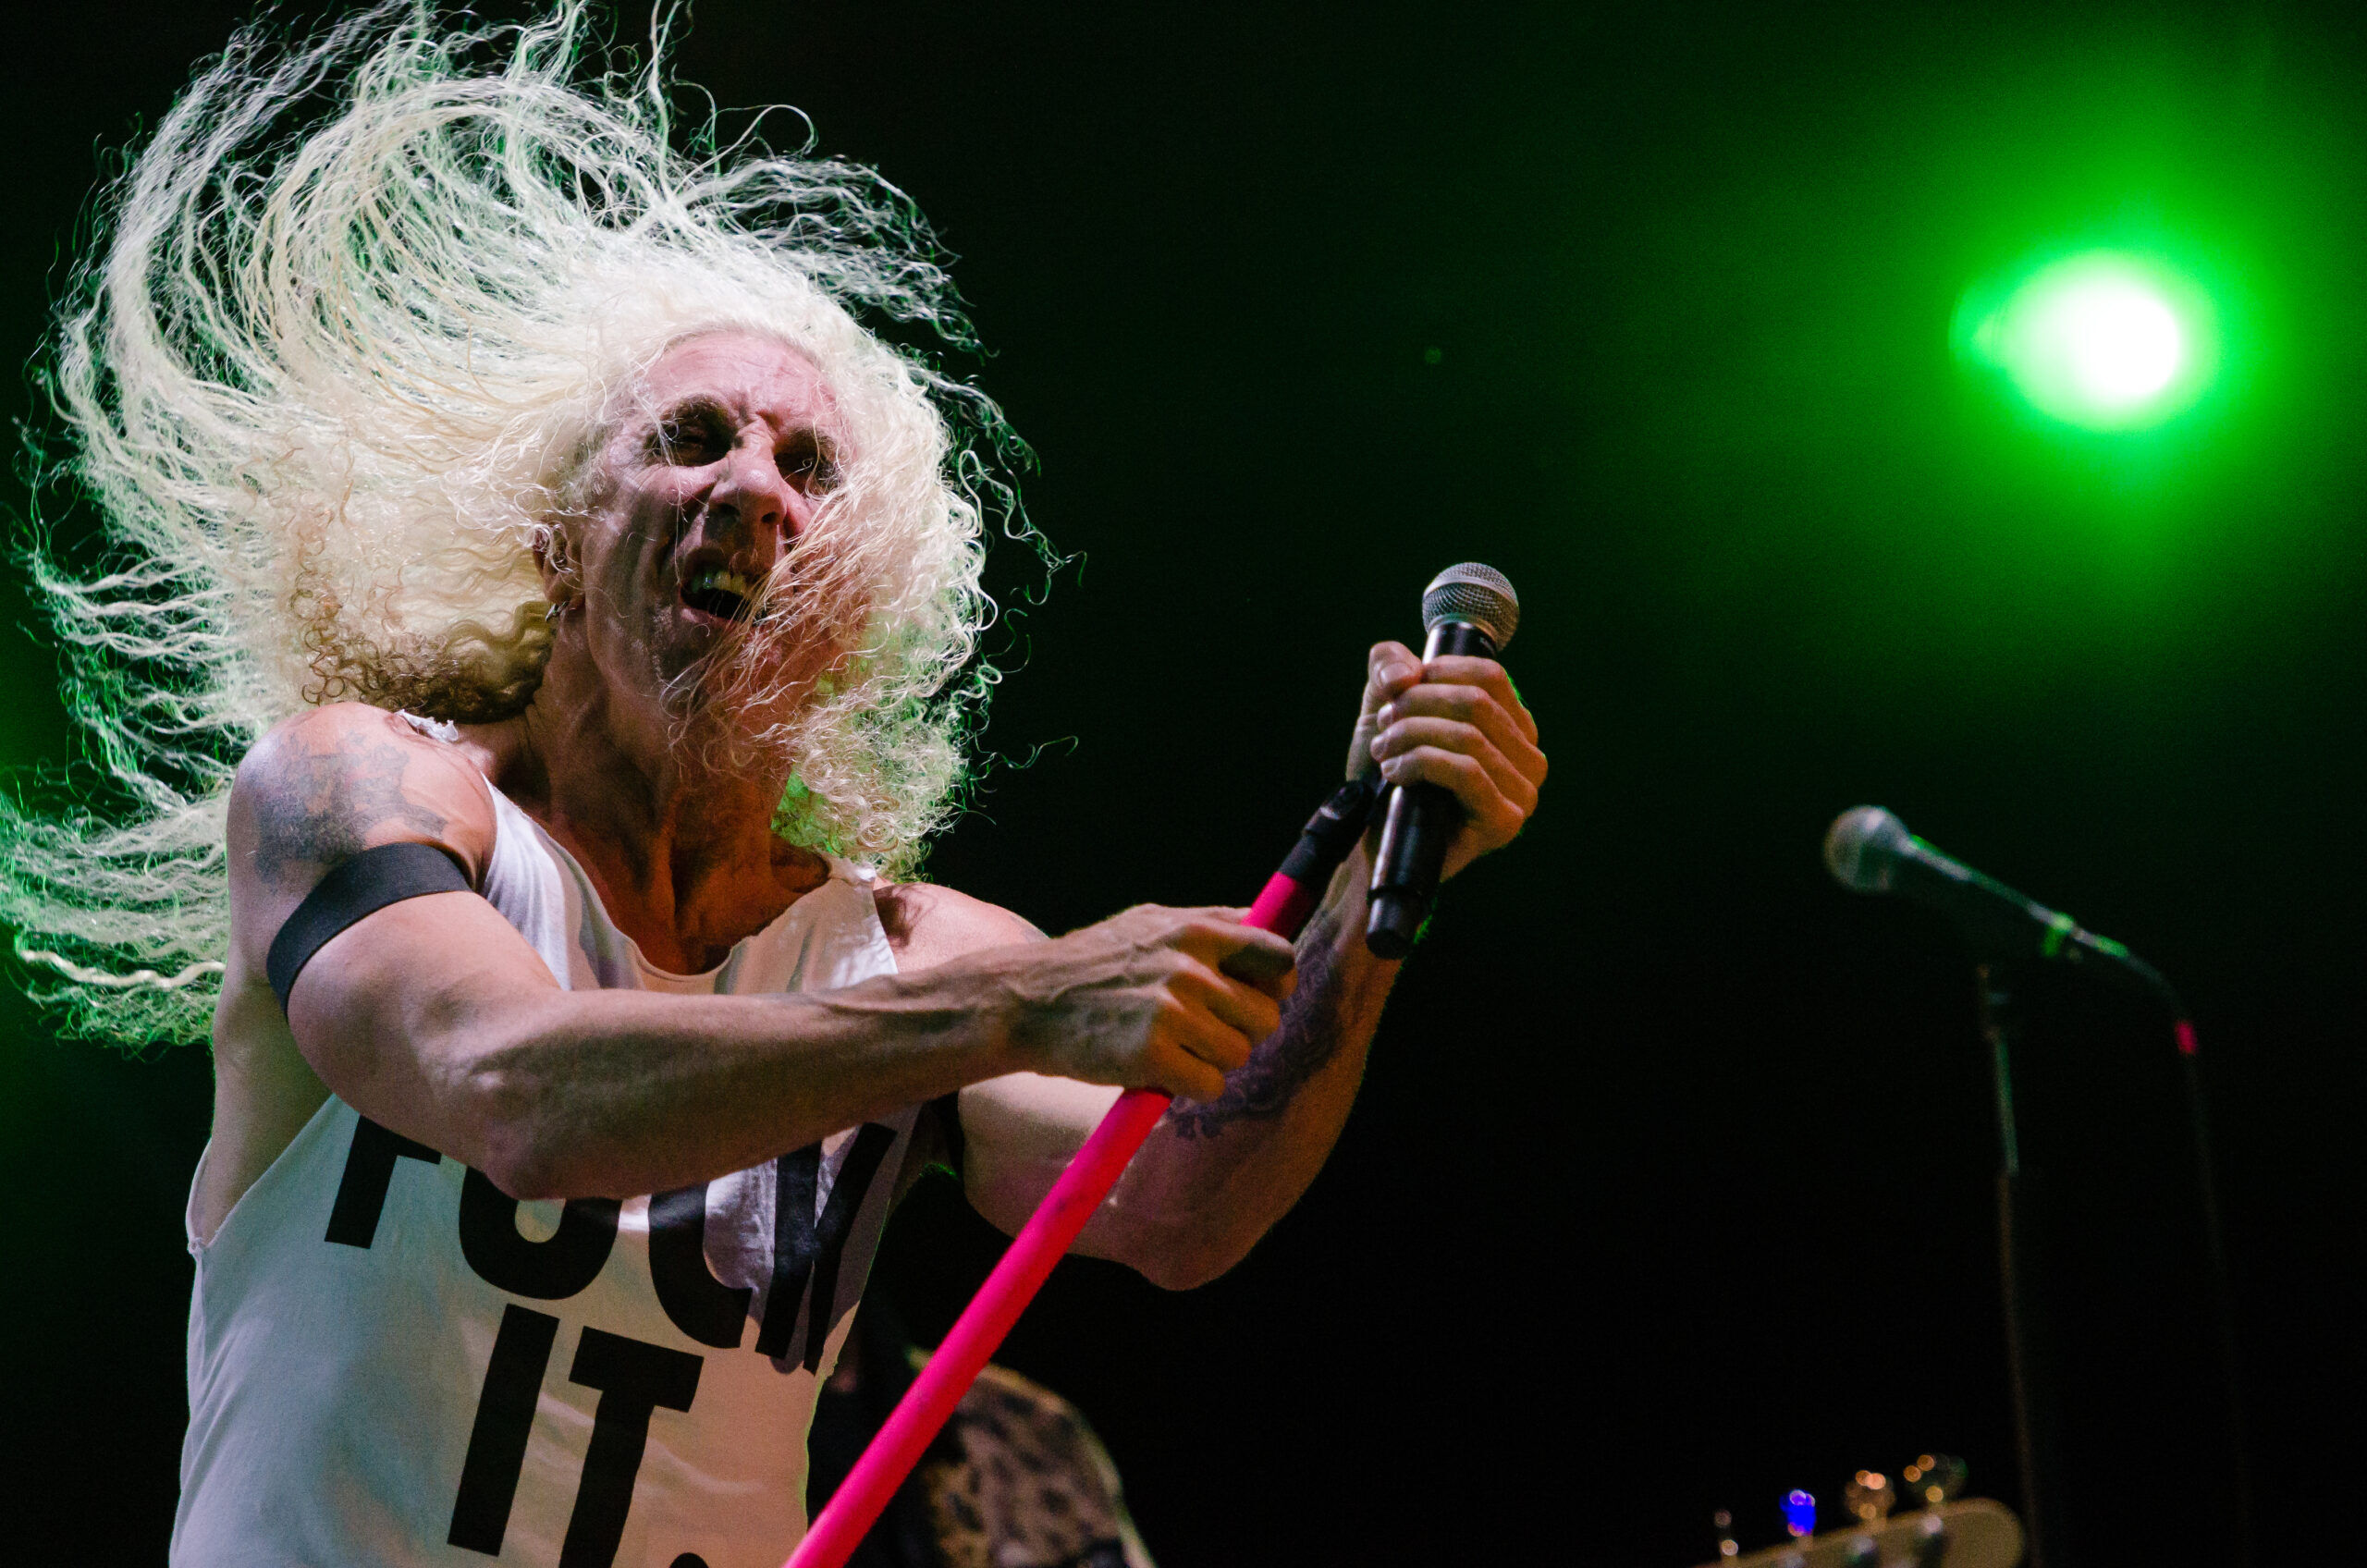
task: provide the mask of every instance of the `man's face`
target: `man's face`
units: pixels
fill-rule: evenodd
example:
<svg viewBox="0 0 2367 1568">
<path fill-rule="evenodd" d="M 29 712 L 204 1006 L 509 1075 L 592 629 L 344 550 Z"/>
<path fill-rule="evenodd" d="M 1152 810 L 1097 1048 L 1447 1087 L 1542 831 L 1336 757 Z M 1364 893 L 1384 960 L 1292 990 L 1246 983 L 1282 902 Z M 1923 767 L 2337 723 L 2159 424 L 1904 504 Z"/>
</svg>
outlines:
<svg viewBox="0 0 2367 1568">
<path fill-rule="evenodd" d="M 683 692 L 682 678 L 734 646 L 781 657 L 781 637 L 751 638 L 754 597 L 776 564 L 810 524 L 834 480 L 844 448 L 842 427 L 818 370 L 805 356 L 769 337 L 719 331 L 678 343 L 656 361 L 599 457 L 591 507 L 570 530 L 568 544 L 583 594 L 583 635 L 611 698 L 655 718 Z M 781 669 L 781 680 L 808 672 Z"/>
</svg>

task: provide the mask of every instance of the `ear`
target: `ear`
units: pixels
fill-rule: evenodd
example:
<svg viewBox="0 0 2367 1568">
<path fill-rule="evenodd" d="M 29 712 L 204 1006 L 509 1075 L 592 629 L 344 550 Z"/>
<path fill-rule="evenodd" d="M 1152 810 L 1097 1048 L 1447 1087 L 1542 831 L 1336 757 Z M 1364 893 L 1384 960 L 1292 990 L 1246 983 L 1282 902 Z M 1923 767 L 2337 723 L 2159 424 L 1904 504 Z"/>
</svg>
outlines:
<svg viewBox="0 0 2367 1568">
<path fill-rule="evenodd" d="M 580 520 L 564 514 L 551 520 L 546 530 L 540 533 L 533 546 L 545 596 L 554 615 L 581 599 L 582 584 L 572 531 Z"/>
</svg>

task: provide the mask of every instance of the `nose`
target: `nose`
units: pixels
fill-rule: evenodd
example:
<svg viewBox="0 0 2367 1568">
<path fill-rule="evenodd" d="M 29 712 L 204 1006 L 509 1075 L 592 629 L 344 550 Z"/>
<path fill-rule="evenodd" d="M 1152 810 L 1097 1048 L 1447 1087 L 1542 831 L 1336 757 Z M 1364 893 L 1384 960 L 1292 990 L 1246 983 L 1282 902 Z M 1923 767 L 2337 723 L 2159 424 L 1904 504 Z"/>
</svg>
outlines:
<svg viewBox="0 0 2367 1568">
<path fill-rule="evenodd" d="M 767 570 L 794 535 L 793 491 L 774 459 L 769 442 L 751 438 L 739 441 L 722 461 L 721 470 L 707 496 L 705 531 L 720 545 L 735 553 L 744 548 L 756 552 Z"/>
</svg>

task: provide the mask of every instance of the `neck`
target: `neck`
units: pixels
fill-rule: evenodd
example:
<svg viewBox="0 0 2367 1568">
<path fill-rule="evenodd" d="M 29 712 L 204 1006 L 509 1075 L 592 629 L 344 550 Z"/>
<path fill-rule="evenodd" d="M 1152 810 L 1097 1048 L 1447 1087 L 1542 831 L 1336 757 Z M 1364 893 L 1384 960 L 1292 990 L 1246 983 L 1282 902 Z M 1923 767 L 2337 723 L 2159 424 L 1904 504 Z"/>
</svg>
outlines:
<svg viewBox="0 0 2367 1568">
<path fill-rule="evenodd" d="M 631 713 L 604 677 L 562 644 L 531 705 L 500 746 L 497 785 L 573 854 L 593 880 L 610 919 L 656 965 L 680 973 L 699 973 L 721 962 L 734 944 L 771 923 L 793 900 L 827 880 L 827 864 L 818 854 L 789 845 L 771 831 L 782 782 L 766 770 L 734 771 L 722 762 L 728 747 L 703 748 L 676 737 L 662 717 Z"/>
</svg>

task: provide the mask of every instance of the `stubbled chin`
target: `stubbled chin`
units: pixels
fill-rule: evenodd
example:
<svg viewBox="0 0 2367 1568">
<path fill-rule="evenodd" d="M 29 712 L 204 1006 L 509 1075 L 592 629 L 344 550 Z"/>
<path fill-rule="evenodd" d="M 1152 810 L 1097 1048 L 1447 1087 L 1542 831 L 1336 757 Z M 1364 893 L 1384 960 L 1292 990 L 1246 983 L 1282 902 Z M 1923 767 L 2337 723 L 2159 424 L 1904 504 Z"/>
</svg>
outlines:
<svg viewBox="0 0 2367 1568">
<path fill-rule="evenodd" d="M 667 707 L 684 718 L 697 713 L 737 713 L 744 729 L 779 726 L 811 695 L 813 680 L 830 661 L 827 655 L 799 645 L 788 628 L 771 624 L 761 629 L 717 617 L 675 600 L 652 605 L 644 624 L 645 644 L 633 661 L 640 670 L 654 673 L 662 686 Z"/>
<path fill-rule="evenodd" d="M 703 685 L 714 683 L 701 673 L 702 666 L 716 673 L 739 662 L 738 650 L 743 642 L 742 630 L 734 623 L 677 604 L 656 619 L 656 624 L 652 628 L 655 661 L 671 682 L 687 678 L 697 679 Z"/>
<path fill-rule="evenodd" d="M 684 608 L 674 617 L 655 663 L 663 672 L 669 694 L 683 710 L 739 710 L 753 724 L 777 723 L 783 716 L 775 710 L 783 685 L 793 680 L 790 658 L 769 640 L 750 635 L 743 626 Z"/>
</svg>

